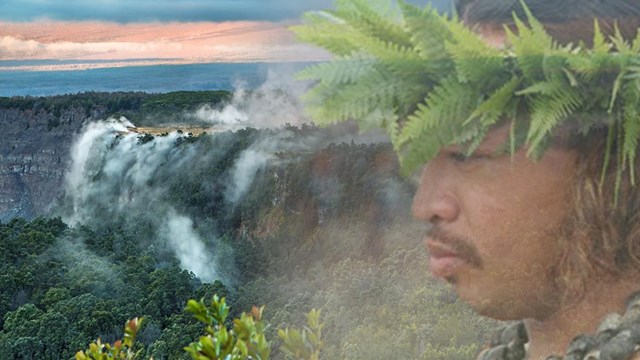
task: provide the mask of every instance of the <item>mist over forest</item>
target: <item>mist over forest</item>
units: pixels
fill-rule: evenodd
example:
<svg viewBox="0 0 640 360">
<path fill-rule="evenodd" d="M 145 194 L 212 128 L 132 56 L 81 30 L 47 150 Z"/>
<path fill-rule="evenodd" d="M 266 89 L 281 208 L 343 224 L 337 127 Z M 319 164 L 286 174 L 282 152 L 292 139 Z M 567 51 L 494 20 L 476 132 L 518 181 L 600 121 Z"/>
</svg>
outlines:
<svg viewBox="0 0 640 360">
<path fill-rule="evenodd" d="M 381 133 L 360 133 L 350 124 L 320 129 L 306 121 L 297 97 L 300 89 L 271 82 L 259 89 L 230 92 L 122 93 L 88 93 L 62 96 L 0 98 L 0 129 L 4 135 L 0 145 L 0 273 L 0 359 L 70 359 L 97 337 L 108 343 L 123 337 L 122 324 L 134 317 L 146 318 L 136 343 L 143 359 L 190 359 L 183 348 L 202 335 L 202 327 L 184 309 L 188 299 L 210 299 L 213 294 L 226 297 L 233 317 L 262 304 L 275 359 L 287 359 L 275 334 L 277 329 L 305 324 L 304 314 L 313 308 L 322 310 L 324 359 L 470 359 L 494 324 L 473 314 L 450 289 L 428 275 L 426 255 L 421 240 L 426 229 L 408 214 L 414 187 L 400 175 L 394 152 Z"/>
</svg>

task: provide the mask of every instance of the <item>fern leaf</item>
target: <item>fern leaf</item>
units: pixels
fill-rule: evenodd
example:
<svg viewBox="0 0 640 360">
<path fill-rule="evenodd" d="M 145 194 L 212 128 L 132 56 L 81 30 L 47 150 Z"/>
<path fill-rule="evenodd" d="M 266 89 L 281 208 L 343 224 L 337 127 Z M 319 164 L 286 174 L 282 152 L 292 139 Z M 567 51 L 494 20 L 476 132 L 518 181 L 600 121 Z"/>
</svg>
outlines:
<svg viewBox="0 0 640 360">
<path fill-rule="evenodd" d="M 632 54 L 638 54 L 640 51 L 640 32 L 638 32 L 636 36 L 632 42 L 632 45 L 631 50 Z"/>
<path fill-rule="evenodd" d="M 631 52 L 631 47 L 627 41 L 625 40 L 620 31 L 620 30 L 616 23 L 614 26 L 614 34 L 611 38 L 611 41 L 615 48 L 617 52 L 624 55 L 625 54 L 630 54 Z"/>
<path fill-rule="evenodd" d="M 336 55 L 341 55 L 346 56 L 360 48 L 354 38 L 354 31 L 342 20 L 326 12 L 320 12 L 314 12 L 306 13 L 303 18 L 306 24 L 293 26 L 289 27 L 289 30 L 296 34 L 297 38 L 302 41 L 321 47 Z"/>
<path fill-rule="evenodd" d="M 615 104 L 617 98 L 617 94 L 619 91 L 622 84 L 622 81 L 625 75 L 625 71 L 621 71 L 616 78 L 613 85 L 610 100 L 609 106 L 607 112 L 611 113 Z"/>
<path fill-rule="evenodd" d="M 529 145 L 528 155 L 530 156 L 540 150 L 540 146 L 547 138 L 553 128 L 557 126 L 560 122 L 568 117 L 580 106 L 584 103 L 585 99 L 582 93 L 577 89 L 572 87 L 562 86 L 562 84 L 556 84 L 557 88 L 551 95 L 544 95 L 535 97 L 532 101 L 531 105 L 530 126 L 526 141 Z"/>
<path fill-rule="evenodd" d="M 401 83 L 396 82 L 387 75 L 379 71 L 373 71 L 356 83 L 343 84 L 339 86 L 330 84 L 320 83 L 305 95 L 303 99 L 307 104 L 307 110 L 312 119 L 320 124 L 327 124 L 354 119 L 362 119 L 373 113 L 382 112 L 385 116 L 375 116 L 371 115 L 368 119 L 368 126 L 384 127 L 384 120 L 388 119 L 387 115 L 394 110 L 394 100 L 398 94 L 402 94 Z M 373 119 L 378 119 L 377 123 L 373 124 Z"/>
<path fill-rule="evenodd" d="M 403 14 L 406 31 L 412 35 L 411 39 L 413 47 L 417 50 L 422 59 L 429 61 L 448 58 L 445 47 L 445 43 L 452 40 L 453 36 L 449 27 L 449 23 L 442 15 L 438 14 L 436 10 L 429 7 L 421 9 L 402 1 L 400 4 Z"/>
<path fill-rule="evenodd" d="M 574 72 L 583 78 L 587 82 L 592 81 L 599 73 L 603 66 L 603 59 L 595 55 L 588 56 L 571 56 L 567 57 L 566 61 L 567 69 L 572 72 Z"/>
<path fill-rule="evenodd" d="M 409 175 L 426 162 L 427 160 L 435 157 L 443 144 L 442 144 L 437 137 L 429 133 L 424 133 L 417 137 L 410 147 L 402 147 L 394 143 L 394 147 L 400 149 L 398 153 L 402 171 L 405 176 Z"/>
<path fill-rule="evenodd" d="M 638 143 L 640 136 L 640 113 L 638 110 L 638 103 L 640 103 L 640 90 L 636 79 L 635 81 L 625 84 L 622 96 L 624 104 L 623 107 L 623 125 L 624 137 L 622 150 L 624 154 L 625 161 L 630 164 L 629 168 L 632 186 L 635 184 L 635 161 L 638 149 Z"/>
<path fill-rule="evenodd" d="M 451 39 L 446 42 L 445 46 L 446 52 L 454 59 L 460 82 L 477 82 L 482 79 L 493 78 L 499 78 L 504 69 L 504 58 L 499 49 L 494 48 L 490 46 L 475 33 L 461 23 L 457 22 L 451 22 L 449 26 L 451 30 Z"/>
<path fill-rule="evenodd" d="M 319 80 L 328 84 L 334 84 L 351 83 L 373 71 L 377 61 L 376 59 L 363 52 L 358 52 L 346 57 L 339 58 L 333 61 L 310 66 L 298 72 L 295 77 L 299 80 Z"/>
<path fill-rule="evenodd" d="M 441 128 L 445 119 L 462 122 L 468 117 L 463 115 L 463 108 L 470 106 L 471 99 L 473 91 L 467 86 L 459 82 L 453 76 L 446 79 L 429 93 L 429 97 L 422 103 L 418 104 L 417 110 L 413 114 L 409 116 L 407 122 L 398 138 L 399 144 L 404 144 L 430 131 Z"/>
<path fill-rule="evenodd" d="M 524 89 L 515 92 L 515 94 L 519 96 L 526 95 L 538 94 L 545 95 L 551 95 L 558 91 L 558 87 L 555 83 L 547 81 L 542 81 L 533 84 Z"/>
<path fill-rule="evenodd" d="M 519 78 L 514 77 L 497 90 L 486 100 L 477 107 L 465 121 L 464 126 L 479 118 L 481 124 L 485 127 L 495 124 L 500 117 L 504 113 L 507 108 L 507 104 L 513 99 L 515 92 L 521 81 Z"/>
<path fill-rule="evenodd" d="M 397 44 L 406 47 L 411 47 L 410 35 L 404 31 L 400 16 L 396 16 L 390 11 L 392 7 L 391 2 L 387 0 L 383 1 L 347 0 L 336 0 L 336 10 L 331 13 L 344 20 L 361 33 L 370 37 L 377 38 L 384 42 Z M 380 8 L 381 11 L 376 11 L 376 7 Z"/>
<path fill-rule="evenodd" d="M 611 45 L 605 41 L 604 35 L 601 31 L 598 20 L 594 18 L 594 33 L 592 50 L 594 54 L 602 56 L 603 55 L 607 55 L 611 49 Z"/>
<path fill-rule="evenodd" d="M 505 26 L 507 37 L 518 60 L 519 66 L 523 73 L 524 77 L 532 81 L 537 81 L 544 78 L 543 65 L 544 55 L 551 52 L 556 47 L 552 39 L 537 20 L 532 16 L 530 10 L 523 4 L 529 25 L 528 26 L 514 14 L 514 20 L 518 34 L 516 35 L 507 27 Z"/>
</svg>

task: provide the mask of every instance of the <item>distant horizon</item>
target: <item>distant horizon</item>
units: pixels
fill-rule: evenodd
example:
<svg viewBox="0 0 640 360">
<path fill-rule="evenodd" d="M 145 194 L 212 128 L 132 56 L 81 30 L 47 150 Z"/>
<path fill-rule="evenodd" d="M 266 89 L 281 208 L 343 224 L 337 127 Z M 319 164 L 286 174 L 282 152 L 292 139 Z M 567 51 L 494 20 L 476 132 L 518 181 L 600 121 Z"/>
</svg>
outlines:
<svg viewBox="0 0 640 360">
<path fill-rule="evenodd" d="M 178 59 L 180 58 L 166 59 L 153 58 L 147 59 L 142 58 L 140 59 L 133 59 L 111 60 L 104 59 L 88 60 L 66 59 L 39 59 L 17 60 L 0 60 L 0 72 L 14 72 L 18 71 L 37 72 L 80 71 L 110 68 L 141 67 L 147 66 L 178 65 L 219 64 L 298 64 L 312 63 L 320 60 L 314 59 L 303 60 L 265 61 L 258 60 L 218 61 L 210 61 L 206 59 L 197 60 L 189 59 Z"/>
<path fill-rule="evenodd" d="M 92 91 L 101 92 L 140 91 L 150 93 L 163 93 L 175 91 L 222 90 L 233 91 L 239 88 L 251 89 L 256 88 L 271 78 L 283 82 L 293 81 L 293 73 L 308 63 L 272 63 L 255 62 L 251 63 L 205 63 L 201 64 L 153 65 L 88 69 L 83 71 L 26 71 L 22 70 L 0 71 L 0 97 L 27 96 L 50 96 L 88 92 Z"/>
</svg>

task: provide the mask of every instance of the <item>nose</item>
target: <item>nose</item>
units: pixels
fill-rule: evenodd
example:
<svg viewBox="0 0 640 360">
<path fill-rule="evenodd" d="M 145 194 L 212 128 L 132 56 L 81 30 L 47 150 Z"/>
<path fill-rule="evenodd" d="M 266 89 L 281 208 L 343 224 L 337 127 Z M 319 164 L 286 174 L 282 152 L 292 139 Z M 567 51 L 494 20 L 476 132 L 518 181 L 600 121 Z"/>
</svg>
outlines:
<svg viewBox="0 0 640 360">
<path fill-rule="evenodd" d="M 452 222 L 456 220 L 460 213 L 460 206 L 459 201 L 454 190 L 455 182 L 451 177 L 446 175 L 446 169 L 437 166 L 437 164 L 428 164 L 423 168 L 418 187 L 413 201 L 412 210 L 412 214 L 416 219 L 433 223 L 445 222 Z"/>
</svg>

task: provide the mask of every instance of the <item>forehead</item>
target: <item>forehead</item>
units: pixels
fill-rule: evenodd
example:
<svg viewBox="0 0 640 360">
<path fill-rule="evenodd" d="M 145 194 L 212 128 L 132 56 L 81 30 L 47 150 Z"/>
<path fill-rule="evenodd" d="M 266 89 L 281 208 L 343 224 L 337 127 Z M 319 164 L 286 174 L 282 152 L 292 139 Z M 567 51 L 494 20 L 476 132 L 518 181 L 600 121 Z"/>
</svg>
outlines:
<svg viewBox="0 0 640 360">
<path fill-rule="evenodd" d="M 480 145 L 481 148 L 496 149 L 504 144 L 508 141 L 510 132 L 510 124 L 507 123 L 495 128 L 489 130 L 487 134 L 484 139 Z"/>
<path fill-rule="evenodd" d="M 492 129 L 488 131 L 484 138 L 478 147 L 478 150 L 489 151 L 497 150 L 503 146 L 509 141 L 510 131 L 510 124 L 506 123 Z M 457 151 L 461 150 L 462 146 L 456 144 L 454 145 L 444 146 L 442 150 L 453 150 Z"/>
</svg>

